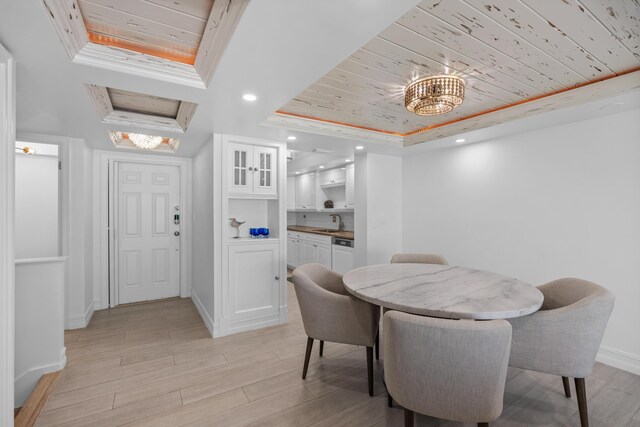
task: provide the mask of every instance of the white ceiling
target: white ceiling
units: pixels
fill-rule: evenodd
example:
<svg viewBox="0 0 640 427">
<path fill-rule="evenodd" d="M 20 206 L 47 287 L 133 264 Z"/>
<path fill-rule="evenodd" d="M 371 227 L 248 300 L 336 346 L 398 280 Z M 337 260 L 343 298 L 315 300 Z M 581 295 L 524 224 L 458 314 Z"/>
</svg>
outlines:
<svg viewBox="0 0 640 427">
<path fill-rule="evenodd" d="M 46 15 L 45 9 L 39 0 L 0 0 L 0 41 L 13 55 L 17 63 L 17 133 L 35 133 L 82 138 L 95 148 L 109 150 L 115 149 L 106 134 L 109 129 L 127 131 L 154 131 L 142 128 L 120 128 L 102 124 L 81 84 L 88 83 L 197 103 L 198 108 L 186 134 L 165 134 L 180 137 L 182 143 L 177 155 L 191 158 L 214 131 L 286 141 L 287 130 L 260 126 L 266 117 L 339 63 L 414 6 L 418 0 L 357 0 L 346 2 L 339 0 L 316 2 L 293 0 L 252 0 L 248 6 L 208 88 L 204 90 L 71 63 Z M 318 146 L 346 155 L 351 154 L 356 141 L 297 132 L 297 142 L 289 144 L 293 148 L 307 151 Z M 386 153 L 399 153 L 400 148 L 383 144 L 370 144 L 368 150 Z M 247 104 L 240 98 L 244 92 L 254 92 L 259 98 L 255 104 Z"/>
</svg>

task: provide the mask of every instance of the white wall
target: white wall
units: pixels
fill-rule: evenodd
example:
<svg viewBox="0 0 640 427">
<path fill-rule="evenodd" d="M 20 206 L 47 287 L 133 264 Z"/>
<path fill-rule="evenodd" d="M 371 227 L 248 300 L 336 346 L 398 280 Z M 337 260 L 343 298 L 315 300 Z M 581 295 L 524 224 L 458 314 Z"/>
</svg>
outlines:
<svg viewBox="0 0 640 427">
<path fill-rule="evenodd" d="M 16 259 L 50 257 L 59 255 L 58 174 L 58 155 L 28 155 L 17 152 L 15 162 L 15 247 Z"/>
<path fill-rule="evenodd" d="M 637 331 L 640 321 L 640 161 L 640 109 L 584 121 L 504 137 L 479 143 L 421 153 L 408 150 L 403 158 L 403 242 L 405 251 L 442 253 L 452 264 L 499 272 L 519 278 L 536 285 L 561 277 L 579 277 L 599 283 L 612 291 L 617 299 L 599 358 L 607 363 L 640 373 L 640 336 Z"/>
<path fill-rule="evenodd" d="M 15 407 L 22 406 L 42 375 L 62 369 L 66 363 L 66 354 L 64 344 L 64 291 L 65 257 L 46 258 L 48 259 L 16 261 L 15 324 Z"/>
<path fill-rule="evenodd" d="M 213 336 L 214 302 L 214 243 L 213 184 L 214 179 L 213 174 L 213 141 L 208 141 L 200 150 L 193 159 L 192 169 L 193 177 L 193 215 L 192 222 L 193 226 L 192 253 L 192 287 L 191 291 L 192 297 L 210 331 Z"/>
<path fill-rule="evenodd" d="M 392 255 L 402 251 L 402 232 L 403 228 L 402 217 L 402 158 L 394 156 L 366 153 L 360 153 L 355 155 L 355 191 L 356 197 L 355 220 L 355 262 L 356 266 L 388 263 Z"/>
<path fill-rule="evenodd" d="M 92 251 L 92 226 L 93 220 L 91 207 L 93 198 L 90 190 L 92 182 L 91 173 L 91 150 L 82 139 L 30 133 L 19 133 L 18 140 L 38 143 L 55 144 L 59 146 L 59 159 L 62 164 L 59 189 L 61 193 L 60 227 L 61 255 L 67 255 L 65 287 L 65 329 L 85 328 L 93 313 Z"/>
<path fill-rule="evenodd" d="M 93 227 L 93 202 L 94 198 L 93 191 L 93 154 L 94 150 L 89 146 L 86 143 L 83 148 L 84 160 L 84 197 L 83 199 L 85 208 L 84 211 L 84 251 L 85 255 L 84 286 L 84 304 L 85 314 L 92 313 L 95 308 L 94 303 L 94 277 L 93 254 L 94 250 Z"/>
</svg>

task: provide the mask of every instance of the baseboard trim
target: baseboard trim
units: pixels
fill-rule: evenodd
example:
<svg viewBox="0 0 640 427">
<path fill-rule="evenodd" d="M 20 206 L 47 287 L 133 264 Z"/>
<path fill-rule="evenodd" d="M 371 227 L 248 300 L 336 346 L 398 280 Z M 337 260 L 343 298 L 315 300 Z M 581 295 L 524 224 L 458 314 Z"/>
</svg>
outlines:
<svg viewBox="0 0 640 427">
<path fill-rule="evenodd" d="M 230 335 L 251 330 L 260 329 L 285 323 L 287 322 L 288 315 L 281 316 L 281 314 L 277 314 L 255 319 L 250 319 L 232 323 L 221 323 L 219 328 L 216 328 L 214 338 Z"/>
<path fill-rule="evenodd" d="M 60 353 L 60 358 L 58 362 L 47 365 L 32 368 L 17 376 L 14 382 L 15 396 L 15 400 L 14 407 L 23 406 L 42 376 L 54 372 L 59 371 L 65 367 L 67 362 L 66 353 L 66 347 L 63 347 Z"/>
<path fill-rule="evenodd" d="M 640 357 L 636 355 L 604 346 L 601 346 L 596 359 L 600 362 L 613 367 L 627 371 L 636 375 L 640 375 Z"/>
<path fill-rule="evenodd" d="M 214 332 L 215 328 L 214 327 L 214 323 L 212 319 L 209 315 L 201 301 L 195 292 L 191 292 L 191 298 L 204 323 L 212 337 L 218 336 Z"/>
<path fill-rule="evenodd" d="M 94 313 L 95 309 L 94 302 L 92 302 L 82 316 L 71 316 L 68 323 L 66 328 L 67 330 L 74 329 L 85 328 L 89 323 Z"/>
<path fill-rule="evenodd" d="M 20 409 L 15 415 L 14 423 L 16 427 L 31 427 L 35 424 L 47 401 L 54 389 L 62 374 L 62 370 L 54 372 L 45 374 L 40 377 L 33 391 Z"/>
</svg>

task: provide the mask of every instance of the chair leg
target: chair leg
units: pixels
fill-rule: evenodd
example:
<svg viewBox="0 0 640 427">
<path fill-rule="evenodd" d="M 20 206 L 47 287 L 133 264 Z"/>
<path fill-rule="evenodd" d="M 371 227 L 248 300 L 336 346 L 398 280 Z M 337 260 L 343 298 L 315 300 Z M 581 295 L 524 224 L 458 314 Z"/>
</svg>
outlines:
<svg viewBox="0 0 640 427">
<path fill-rule="evenodd" d="M 379 331 L 376 336 L 375 343 L 375 354 L 376 360 L 379 360 Z"/>
<path fill-rule="evenodd" d="M 588 415 L 587 402 L 585 382 L 585 378 L 575 378 L 576 393 L 578 402 L 580 418 L 582 427 L 588 427 L 589 425 Z"/>
<path fill-rule="evenodd" d="M 393 400 L 392 396 L 388 393 L 388 407 L 393 407 Z"/>
<path fill-rule="evenodd" d="M 308 338 L 305 357 L 303 371 L 302 375 L 302 379 L 306 379 L 307 372 L 311 354 L 312 349 L 313 345 L 313 338 L 308 337 Z"/>
<path fill-rule="evenodd" d="M 368 383 L 368 387 L 369 395 L 373 397 L 373 347 L 366 347 L 367 359 L 367 367 Z"/>
<path fill-rule="evenodd" d="M 405 408 L 404 411 L 404 426 L 407 427 L 413 427 L 414 425 L 414 412 L 410 410 Z"/>
<path fill-rule="evenodd" d="M 567 398 L 571 398 L 571 393 L 569 377 L 562 377 L 565 395 Z"/>
<path fill-rule="evenodd" d="M 323 355 L 324 344 L 324 340 L 320 340 L 319 352 L 319 356 L 322 357 Z"/>
</svg>

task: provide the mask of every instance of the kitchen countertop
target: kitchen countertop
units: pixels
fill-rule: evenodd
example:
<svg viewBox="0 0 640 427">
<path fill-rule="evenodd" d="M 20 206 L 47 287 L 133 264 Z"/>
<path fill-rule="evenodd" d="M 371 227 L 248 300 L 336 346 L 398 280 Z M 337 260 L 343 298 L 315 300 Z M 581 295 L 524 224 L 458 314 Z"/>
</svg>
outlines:
<svg viewBox="0 0 640 427">
<path fill-rule="evenodd" d="M 332 232 L 322 231 L 326 228 L 304 226 L 292 225 L 288 225 L 287 228 L 288 231 L 294 231 L 315 234 L 329 236 L 334 237 L 351 240 L 354 240 L 354 231 L 341 231 L 343 232 L 333 231 Z"/>
</svg>

